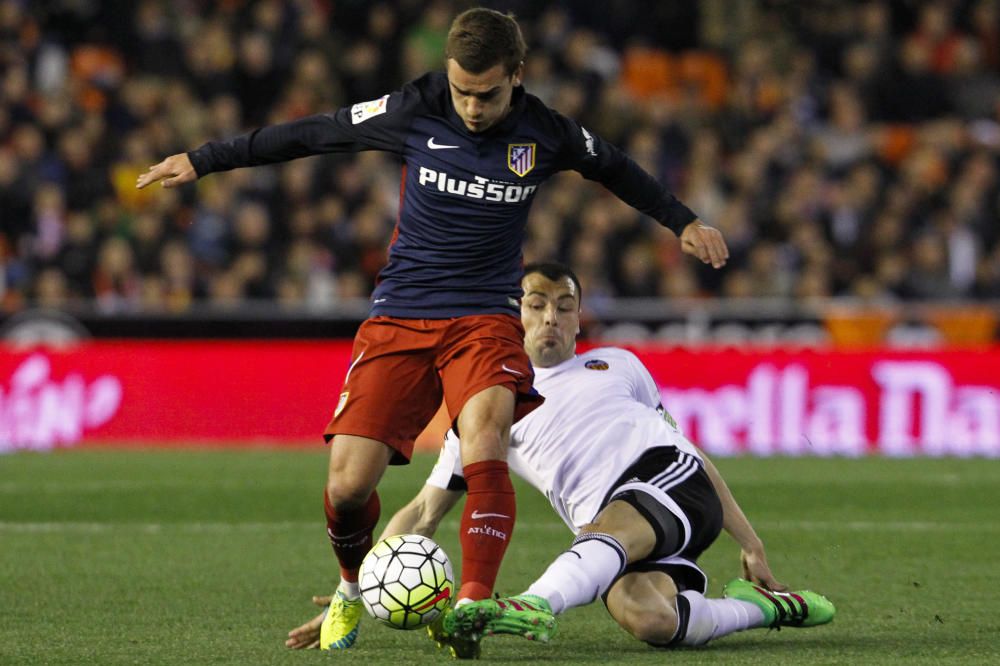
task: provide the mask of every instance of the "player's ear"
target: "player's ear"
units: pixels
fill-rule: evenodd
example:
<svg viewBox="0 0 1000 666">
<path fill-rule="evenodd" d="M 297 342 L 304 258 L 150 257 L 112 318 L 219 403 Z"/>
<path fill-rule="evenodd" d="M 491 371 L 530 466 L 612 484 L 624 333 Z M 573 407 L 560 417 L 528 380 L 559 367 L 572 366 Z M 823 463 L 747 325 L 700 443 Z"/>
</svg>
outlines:
<svg viewBox="0 0 1000 666">
<path fill-rule="evenodd" d="M 517 68 L 513 73 L 512 78 L 512 83 L 514 87 L 518 87 L 522 84 L 524 71 L 524 65 L 523 60 Z"/>
</svg>

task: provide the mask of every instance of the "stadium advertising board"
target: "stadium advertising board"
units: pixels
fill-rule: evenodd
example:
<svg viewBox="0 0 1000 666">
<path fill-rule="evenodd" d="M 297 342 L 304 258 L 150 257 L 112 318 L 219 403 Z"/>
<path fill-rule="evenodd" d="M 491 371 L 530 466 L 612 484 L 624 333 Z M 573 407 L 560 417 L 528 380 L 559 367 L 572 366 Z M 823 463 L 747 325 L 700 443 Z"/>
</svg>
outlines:
<svg viewBox="0 0 1000 666">
<path fill-rule="evenodd" d="M 1000 350 L 980 351 L 897 352 L 893 351 L 840 352 L 803 351 L 798 353 L 726 351 L 649 350 L 639 353 L 658 381 L 665 405 L 683 430 L 710 452 L 720 455 L 747 453 L 759 455 L 835 455 L 856 456 L 875 452 L 892 456 L 932 455 L 1000 456 Z"/>
<path fill-rule="evenodd" d="M 917 455 L 1000 456 L 1000 349 L 929 351 L 780 351 L 643 347 L 634 349 L 656 378 L 668 410 L 688 435 L 716 455 Z M 341 381 L 350 361 L 350 342 L 151 342 L 91 342 L 61 350 L 0 348 L 0 451 L 39 450 L 75 446 L 211 446 L 316 445 L 338 399 Z M 424 448 L 435 448 L 447 421 L 441 414 L 418 442 Z"/>
</svg>

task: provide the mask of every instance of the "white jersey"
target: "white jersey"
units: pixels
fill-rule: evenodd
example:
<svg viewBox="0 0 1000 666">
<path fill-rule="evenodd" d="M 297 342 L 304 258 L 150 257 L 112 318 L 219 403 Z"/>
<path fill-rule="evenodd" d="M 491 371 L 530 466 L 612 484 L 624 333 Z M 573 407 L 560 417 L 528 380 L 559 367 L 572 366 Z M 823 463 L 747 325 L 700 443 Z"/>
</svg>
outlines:
<svg viewBox="0 0 1000 666">
<path fill-rule="evenodd" d="M 644 451 L 654 447 L 673 446 L 701 460 L 696 448 L 685 438 L 669 415 L 661 409 L 658 388 L 647 370 L 633 353 L 619 348 L 600 348 L 576 356 L 552 368 L 535 368 L 534 386 L 545 398 L 544 404 L 513 425 L 508 460 L 511 470 L 546 495 L 555 510 L 574 532 L 593 520 L 613 484 Z M 459 443 L 453 432 L 449 432 L 438 461 L 426 483 L 445 489 L 452 475 L 461 475 Z"/>
</svg>

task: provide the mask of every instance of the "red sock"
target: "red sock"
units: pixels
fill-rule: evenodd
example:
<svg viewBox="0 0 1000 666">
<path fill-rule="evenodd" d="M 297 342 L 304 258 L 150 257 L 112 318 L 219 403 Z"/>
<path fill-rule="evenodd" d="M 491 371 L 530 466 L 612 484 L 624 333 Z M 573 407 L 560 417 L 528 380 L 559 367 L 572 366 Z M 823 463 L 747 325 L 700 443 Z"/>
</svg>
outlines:
<svg viewBox="0 0 1000 666">
<path fill-rule="evenodd" d="M 373 531 L 378 521 L 380 513 L 380 501 L 377 492 L 373 491 L 365 505 L 352 511 L 336 511 L 330 503 L 327 494 L 324 490 L 324 505 L 327 521 L 327 532 L 336 556 L 340 564 L 342 579 L 349 582 L 356 582 L 358 578 L 358 571 L 365 556 L 373 545 Z"/>
<path fill-rule="evenodd" d="M 487 460 L 464 466 L 463 471 L 468 489 L 466 502 L 460 525 L 460 541 L 462 550 L 461 586 L 456 598 L 485 599 L 491 596 L 500 565 L 511 537 L 515 521 L 516 509 L 514 490 L 510 480 L 507 462 L 498 460 Z"/>
</svg>

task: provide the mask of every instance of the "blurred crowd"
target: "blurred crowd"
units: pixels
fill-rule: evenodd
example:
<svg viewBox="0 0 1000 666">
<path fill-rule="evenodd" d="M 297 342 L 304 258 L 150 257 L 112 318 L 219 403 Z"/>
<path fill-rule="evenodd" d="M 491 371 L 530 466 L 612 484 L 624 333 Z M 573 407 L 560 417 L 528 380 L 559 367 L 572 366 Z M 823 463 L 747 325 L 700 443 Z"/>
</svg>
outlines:
<svg viewBox="0 0 1000 666">
<path fill-rule="evenodd" d="M 859 299 L 874 302 L 915 299 L 998 299 L 1000 289 L 1000 0 L 867 1 L 711 0 L 650 3 L 637 0 L 537 2 L 484 2 L 517 13 L 529 45 L 526 89 L 624 149 L 726 237 L 733 254 L 728 268 L 715 272 L 680 254 L 674 236 L 573 172 L 554 177 L 536 194 L 524 259 L 563 259 L 579 271 L 588 297 Z M 183 312 L 199 304 L 235 308 L 251 299 L 268 299 L 282 307 L 333 310 L 340 301 L 367 297 L 385 257 L 398 206 L 399 161 L 381 153 L 320 157 L 218 174 L 181 189 L 134 189 L 138 174 L 167 155 L 254 128 L 378 97 L 425 71 L 441 67 L 444 41 L 452 16 L 469 4 L 442 0 L 136 0 L 0 0 L 0 312 L 38 306 L 68 308 L 92 305 L 109 312 Z"/>
</svg>

